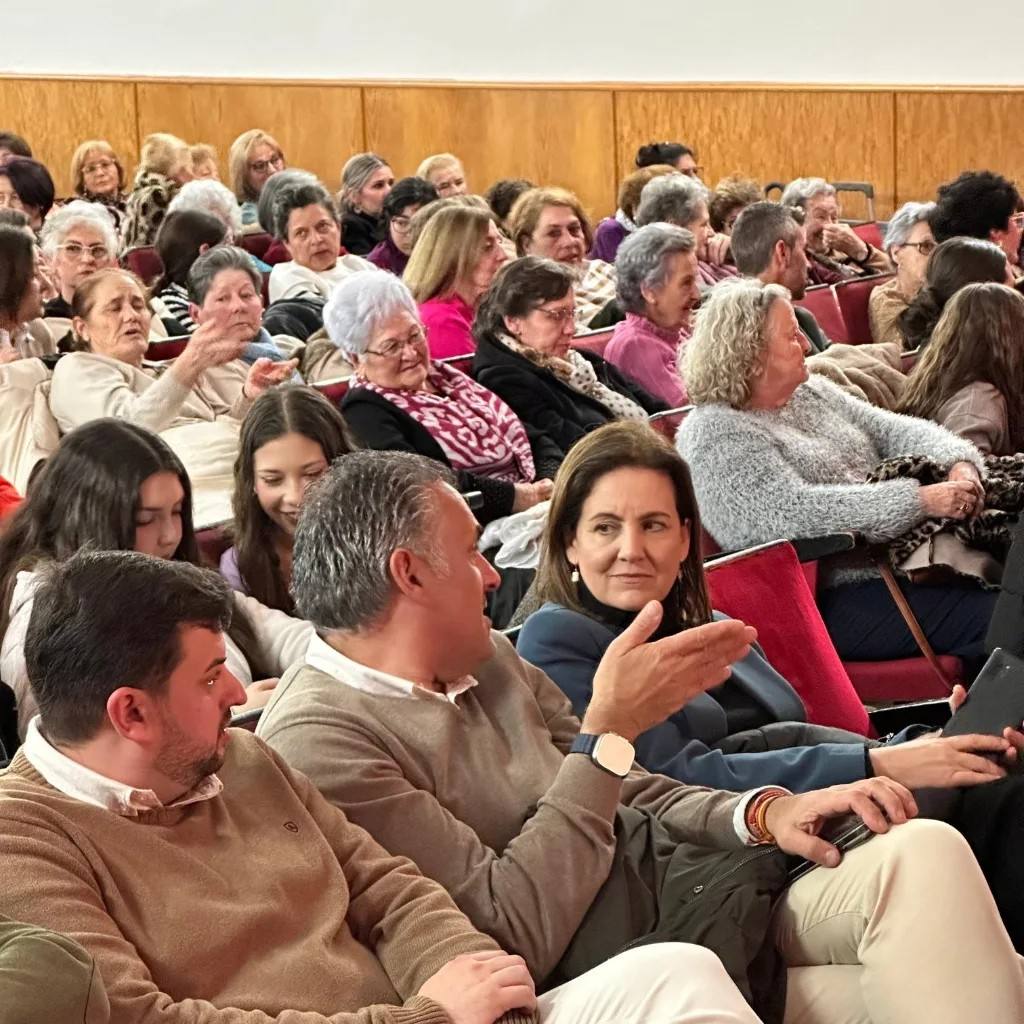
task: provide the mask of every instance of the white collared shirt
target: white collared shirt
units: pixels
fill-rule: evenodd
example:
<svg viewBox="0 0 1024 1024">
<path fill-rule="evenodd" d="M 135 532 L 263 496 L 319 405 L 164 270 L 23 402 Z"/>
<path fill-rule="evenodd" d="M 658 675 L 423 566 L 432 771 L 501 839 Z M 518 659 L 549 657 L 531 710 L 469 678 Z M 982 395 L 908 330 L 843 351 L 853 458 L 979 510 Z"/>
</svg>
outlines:
<svg viewBox="0 0 1024 1024">
<path fill-rule="evenodd" d="M 215 797 L 222 792 L 223 784 L 216 774 L 207 775 L 194 789 L 165 806 L 153 790 L 136 788 L 102 775 L 64 755 L 43 736 L 39 727 L 41 717 L 35 716 L 29 724 L 24 744 L 21 749 L 28 761 L 51 786 L 72 798 L 126 817 L 136 817 L 140 812 L 171 807 L 181 807 Z"/>
<path fill-rule="evenodd" d="M 348 658 L 332 647 L 318 635 L 314 635 L 310 641 L 305 660 L 308 665 L 357 690 L 378 696 L 439 700 L 454 705 L 458 696 L 477 685 L 477 679 L 467 675 L 449 684 L 445 692 L 440 693 L 396 676 L 373 669 Z"/>
</svg>

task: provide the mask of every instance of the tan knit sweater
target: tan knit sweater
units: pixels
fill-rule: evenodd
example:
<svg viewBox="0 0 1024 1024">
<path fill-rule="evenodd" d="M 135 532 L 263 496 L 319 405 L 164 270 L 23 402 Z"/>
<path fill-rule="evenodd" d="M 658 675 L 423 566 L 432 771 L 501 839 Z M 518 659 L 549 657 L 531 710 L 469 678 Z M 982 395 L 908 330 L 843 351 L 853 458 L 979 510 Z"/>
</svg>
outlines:
<svg viewBox="0 0 1024 1024">
<path fill-rule="evenodd" d="M 504 949 L 524 956 L 536 980 L 542 981 L 559 961 L 610 870 L 615 846 L 612 823 L 619 801 L 656 812 L 676 839 L 727 849 L 742 846 L 732 824 L 737 795 L 681 784 L 637 769 L 624 783 L 579 755 L 565 757 L 580 727 L 565 696 L 544 673 L 522 660 L 504 635 L 493 633 L 497 653 L 474 674 L 479 684 L 458 696 L 454 702 L 380 696 L 357 690 L 308 665 L 294 667 L 280 680 L 257 730 L 290 764 L 307 774 L 330 800 L 392 852 L 413 858 L 424 873 L 442 883 L 476 927 L 494 937 Z"/>
<path fill-rule="evenodd" d="M 439 886 L 421 876 L 409 861 L 390 855 L 325 801 L 303 776 L 293 773 L 249 733 L 233 731 L 221 777 L 225 791 L 213 799 L 127 818 L 75 800 L 50 787 L 20 753 L 0 776 L 0 913 L 72 936 L 95 958 L 110 998 L 113 1024 L 438 1024 L 450 1020 L 438 1004 L 414 994 L 443 964 L 462 953 L 495 948 L 493 941 L 475 931 Z"/>
</svg>

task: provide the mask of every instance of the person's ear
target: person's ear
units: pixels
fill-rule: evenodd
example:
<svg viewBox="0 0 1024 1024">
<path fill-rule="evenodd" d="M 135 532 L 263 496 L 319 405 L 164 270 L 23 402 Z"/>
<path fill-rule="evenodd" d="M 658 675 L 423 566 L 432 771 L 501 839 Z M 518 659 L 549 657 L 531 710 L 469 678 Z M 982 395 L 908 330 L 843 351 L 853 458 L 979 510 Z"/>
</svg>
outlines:
<svg viewBox="0 0 1024 1024">
<path fill-rule="evenodd" d="M 657 292 L 645 285 L 641 285 L 640 292 L 646 304 L 651 305 L 655 303 Z"/>
<path fill-rule="evenodd" d="M 787 245 L 784 239 L 778 239 L 773 248 L 773 258 L 779 268 L 783 268 L 787 266 L 790 261 L 791 255 L 791 247 Z"/>
<path fill-rule="evenodd" d="M 519 317 L 504 316 L 503 319 L 508 333 L 514 337 L 518 338 L 522 332 L 523 326 L 523 318 Z"/>
<path fill-rule="evenodd" d="M 566 557 L 569 562 L 575 566 L 578 566 L 579 562 L 578 553 L 578 547 L 575 532 L 573 538 L 567 546 L 566 549 Z"/>
<path fill-rule="evenodd" d="M 204 254 L 210 250 L 211 246 L 209 243 L 201 243 L 199 250 L 199 254 L 200 256 Z"/>
<path fill-rule="evenodd" d="M 680 528 L 680 533 L 682 552 L 680 560 L 681 564 L 685 562 L 690 552 L 692 540 L 691 525 L 691 521 L 687 519 L 682 521 Z"/>
<path fill-rule="evenodd" d="M 72 317 L 72 329 L 75 336 L 88 344 L 90 341 L 89 335 L 85 320 L 80 317 Z"/>
<path fill-rule="evenodd" d="M 391 577 L 398 590 L 405 596 L 415 599 L 422 597 L 424 590 L 424 581 L 422 577 L 423 560 L 413 552 L 405 548 L 399 548 L 391 553 L 388 564 Z"/>
<path fill-rule="evenodd" d="M 197 324 L 201 324 L 205 318 L 201 309 L 197 304 L 190 302 L 188 307 L 189 313 L 189 317 Z"/>
<path fill-rule="evenodd" d="M 108 698 L 106 704 L 107 717 L 115 732 L 123 739 L 136 743 L 147 743 L 153 740 L 159 717 L 151 694 L 135 688 L 125 686 L 117 688 Z"/>
</svg>

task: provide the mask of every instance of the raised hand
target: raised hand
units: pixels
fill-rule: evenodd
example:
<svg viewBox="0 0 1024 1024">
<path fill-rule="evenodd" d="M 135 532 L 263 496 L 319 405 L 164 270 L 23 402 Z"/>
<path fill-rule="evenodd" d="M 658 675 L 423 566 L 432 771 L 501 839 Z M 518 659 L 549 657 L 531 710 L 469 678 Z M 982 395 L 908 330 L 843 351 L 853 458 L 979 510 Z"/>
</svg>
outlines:
<svg viewBox="0 0 1024 1024">
<path fill-rule="evenodd" d="M 243 389 L 243 393 L 247 398 L 254 399 L 271 388 L 290 379 L 294 373 L 299 361 L 295 359 L 279 362 L 275 362 L 269 358 L 261 357 L 254 362 L 250 368 Z"/>
</svg>

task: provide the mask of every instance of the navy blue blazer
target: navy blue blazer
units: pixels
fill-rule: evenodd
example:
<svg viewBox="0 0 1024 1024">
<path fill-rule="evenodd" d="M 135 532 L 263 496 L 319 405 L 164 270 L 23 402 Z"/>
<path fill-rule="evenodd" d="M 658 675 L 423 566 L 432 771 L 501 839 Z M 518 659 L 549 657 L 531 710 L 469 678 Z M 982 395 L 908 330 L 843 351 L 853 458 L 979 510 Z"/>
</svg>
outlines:
<svg viewBox="0 0 1024 1024">
<path fill-rule="evenodd" d="M 715 747 L 728 737 L 726 711 L 712 695 L 703 692 L 662 723 L 639 736 L 635 744 L 637 761 L 651 772 L 663 774 L 686 783 L 739 792 L 763 785 L 781 785 L 797 793 L 865 778 L 865 739 L 846 732 L 850 742 L 827 742 L 746 753 L 728 753 Z M 517 643 L 518 654 L 545 672 L 564 692 L 581 720 L 592 696 L 592 677 L 602 656 L 619 631 L 588 616 L 549 602 L 526 620 Z M 732 669 L 732 681 L 765 708 L 775 723 L 806 723 L 806 709 L 793 687 L 773 669 L 759 650 L 755 649 Z M 805 740 L 818 727 L 802 726 L 794 732 Z M 833 737 L 841 734 L 835 729 L 820 731 Z M 715 619 L 727 618 L 716 612 Z"/>
</svg>

